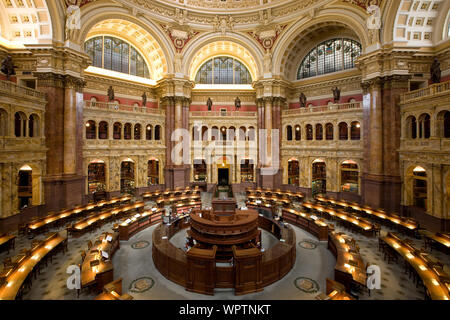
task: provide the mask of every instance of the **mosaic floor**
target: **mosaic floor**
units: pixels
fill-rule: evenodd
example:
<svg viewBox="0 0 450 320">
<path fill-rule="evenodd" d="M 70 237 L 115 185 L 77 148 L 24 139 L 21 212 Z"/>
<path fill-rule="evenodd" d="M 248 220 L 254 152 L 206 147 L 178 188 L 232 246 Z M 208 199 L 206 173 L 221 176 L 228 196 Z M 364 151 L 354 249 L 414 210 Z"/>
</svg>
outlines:
<svg viewBox="0 0 450 320">
<path fill-rule="evenodd" d="M 305 300 L 314 299 L 317 294 L 325 290 L 325 281 L 326 277 L 333 278 L 334 272 L 335 259 L 328 249 L 326 242 L 319 242 L 316 238 L 299 228 L 294 227 L 297 239 L 297 255 L 295 267 L 282 280 L 266 288 L 261 292 L 235 298 L 233 290 L 226 289 L 216 290 L 215 296 L 211 297 L 188 292 L 181 287 L 167 280 L 155 269 L 151 256 L 153 226 L 137 234 L 128 241 L 122 241 L 113 259 L 114 268 L 114 278 L 123 277 L 123 291 L 132 295 L 136 300 L 147 299 L 160 299 L 164 300 L 183 299 L 228 299 Z M 41 300 L 69 300 L 73 299 L 90 300 L 94 298 L 95 294 L 82 291 L 78 299 L 76 292 L 67 288 L 66 283 L 68 275 L 65 270 L 71 265 L 81 263 L 81 252 L 86 249 L 88 241 L 111 229 L 112 224 L 108 224 L 92 233 L 88 234 L 76 239 L 70 237 L 68 246 L 69 250 L 65 255 L 61 254 L 57 255 L 44 271 L 33 282 L 32 289 L 24 294 L 24 299 Z M 424 300 L 424 290 L 416 287 L 403 271 L 402 262 L 387 264 L 378 250 L 378 239 L 355 234 L 336 226 L 336 230 L 345 232 L 356 239 L 365 262 L 378 265 L 382 273 L 381 290 L 373 290 L 370 298 L 367 294 L 361 294 L 359 298 L 363 300 L 369 299 L 408 300 Z M 31 241 L 23 236 L 16 238 L 16 247 L 14 252 L 0 254 L 0 261 L 7 257 L 16 256 L 22 249 L 31 247 Z M 430 254 L 445 264 L 446 271 L 450 274 L 450 255 L 434 250 Z M 210 203 L 211 195 L 204 192 L 201 199 L 206 206 Z M 269 248 L 272 239 L 270 234 L 265 234 L 263 240 Z M 423 239 L 412 239 L 415 246 L 419 248 L 423 247 Z M 184 236 L 180 233 L 172 240 L 184 244 Z M 245 198 L 245 194 L 237 194 L 240 206 Z M 392 230 L 383 227 L 382 235 Z"/>
</svg>

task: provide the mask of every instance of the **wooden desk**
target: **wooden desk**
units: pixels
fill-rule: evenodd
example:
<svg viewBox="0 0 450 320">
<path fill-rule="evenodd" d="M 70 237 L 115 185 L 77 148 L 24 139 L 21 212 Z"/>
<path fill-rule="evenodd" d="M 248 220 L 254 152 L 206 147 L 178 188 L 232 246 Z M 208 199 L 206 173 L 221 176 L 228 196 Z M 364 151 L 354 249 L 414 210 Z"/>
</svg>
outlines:
<svg viewBox="0 0 450 320">
<path fill-rule="evenodd" d="M 122 278 L 120 278 L 104 286 L 103 291 L 100 295 L 99 295 L 93 300 L 131 300 L 135 299 L 131 295 L 127 294 L 122 294 Z"/>
<path fill-rule="evenodd" d="M 418 254 L 416 249 L 393 233 L 389 233 L 386 237 L 380 239 L 393 249 L 406 261 L 413 267 L 422 280 L 424 285 L 427 289 L 430 298 L 434 300 L 450 300 L 450 277 L 443 271 L 429 266 L 429 263 L 422 255 Z"/>
<path fill-rule="evenodd" d="M 441 247 L 445 252 L 449 252 L 450 248 L 450 234 L 444 233 L 433 233 L 426 231 L 427 232 L 423 232 L 423 234 L 425 238 L 425 247 L 430 247 L 432 250 L 432 244 L 435 244 Z"/>
<path fill-rule="evenodd" d="M 0 287 L 0 300 L 14 300 L 16 297 L 24 282 L 33 270 L 43 258 L 64 243 L 68 239 L 57 233 L 53 233 L 44 241 L 43 241 L 37 246 L 33 248 L 28 256 L 21 257 L 16 267 L 12 269 L 2 276 L 5 276 L 6 283 Z"/>
<path fill-rule="evenodd" d="M 317 237 L 321 241 L 328 241 L 328 224 L 327 224 L 314 215 L 302 212 L 296 211 L 298 210 L 284 208 L 282 211 L 282 216 L 284 221 L 292 224 L 302 228 Z"/>
<path fill-rule="evenodd" d="M 346 287 L 346 291 L 350 293 L 351 285 L 353 283 L 366 288 L 367 277 L 366 274 L 366 267 L 357 247 L 356 243 L 352 238 L 344 234 L 333 231 L 329 233 L 328 248 L 336 257 L 335 276 L 335 280 L 341 283 Z"/>
<path fill-rule="evenodd" d="M 165 209 L 158 208 L 157 210 L 153 211 L 147 211 L 141 214 L 137 214 L 127 220 L 123 221 L 119 224 L 119 234 L 120 240 L 124 240 L 128 241 L 132 236 L 148 227 L 161 222 L 161 215 L 165 213 Z"/>
<path fill-rule="evenodd" d="M 0 237 L 0 252 L 4 250 L 7 250 L 9 254 L 10 249 L 14 250 L 15 244 L 15 240 L 16 236 L 12 235 L 3 235 L 1 236 Z"/>
<path fill-rule="evenodd" d="M 81 286 L 82 288 L 97 284 L 96 285 L 99 292 L 103 286 L 113 280 L 113 269 L 112 258 L 114 254 L 119 247 L 119 235 L 116 233 L 106 233 L 108 234 L 103 234 L 97 239 L 102 242 L 98 245 L 91 247 L 84 260 L 81 266 Z M 102 256 L 102 251 L 108 252 L 108 258 L 106 261 Z M 90 264 L 96 261 L 99 265 L 94 266 Z M 112 237 L 111 241 L 106 240 L 108 236 Z"/>
</svg>

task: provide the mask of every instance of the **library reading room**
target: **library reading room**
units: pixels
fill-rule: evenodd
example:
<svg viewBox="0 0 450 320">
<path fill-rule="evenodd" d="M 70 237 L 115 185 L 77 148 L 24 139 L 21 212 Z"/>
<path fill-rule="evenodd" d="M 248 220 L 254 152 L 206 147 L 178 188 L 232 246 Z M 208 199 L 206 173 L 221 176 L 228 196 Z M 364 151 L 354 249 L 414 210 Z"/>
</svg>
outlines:
<svg viewBox="0 0 450 320">
<path fill-rule="evenodd" d="M 450 0 L 0 0 L 0 300 L 135 300 L 174 300 L 243 301 L 306 300 L 327 304 L 316 300 L 450 300 Z"/>
</svg>

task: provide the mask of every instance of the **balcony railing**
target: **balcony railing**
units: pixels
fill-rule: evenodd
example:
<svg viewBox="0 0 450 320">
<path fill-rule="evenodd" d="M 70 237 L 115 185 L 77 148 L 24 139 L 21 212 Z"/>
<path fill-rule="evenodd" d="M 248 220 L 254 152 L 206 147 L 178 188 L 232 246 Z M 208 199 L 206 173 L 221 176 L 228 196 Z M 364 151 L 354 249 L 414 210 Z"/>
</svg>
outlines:
<svg viewBox="0 0 450 320">
<path fill-rule="evenodd" d="M 283 111 L 283 116 L 293 115 L 308 114 L 322 112 L 332 112 L 344 110 L 357 109 L 362 109 L 362 102 L 351 102 L 353 103 L 335 104 L 323 106 L 319 106 L 286 110 Z"/>
<path fill-rule="evenodd" d="M 411 101 L 413 101 L 417 99 L 421 99 L 425 97 L 430 97 L 435 95 L 438 94 L 446 92 L 450 92 L 450 81 L 445 82 L 436 84 L 433 84 L 425 88 L 420 89 L 412 91 L 406 93 L 401 96 L 401 103 L 405 103 Z"/>
<path fill-rule="evenodd" d="M 164 110 L 160 109 L 152 108 L 137 106 L 123 105 L 119 104 L 102 102 L 84 101 L 84 107 L 90 109 L 96 109 L 112 111 L 124 112 L 128 112 L 148 114 L 164 115 L 165 114 Z"/>
<path fill-rule="evenodd" d="M 257 117 L 257 112 L 242 111 L 192 111 L 190 114 L 191 117 Z"/>
<path fill-rule="evenodd" d="M 0 92 L 2 92 L 17 95 L 23 95 L 35 98 L 44 99 L 45 101 L 46 97 L 45 93 L 40 92 L 36 90 L 18 85 L 16 83 L 9 81 L 0 80 Z"/>
</svg>

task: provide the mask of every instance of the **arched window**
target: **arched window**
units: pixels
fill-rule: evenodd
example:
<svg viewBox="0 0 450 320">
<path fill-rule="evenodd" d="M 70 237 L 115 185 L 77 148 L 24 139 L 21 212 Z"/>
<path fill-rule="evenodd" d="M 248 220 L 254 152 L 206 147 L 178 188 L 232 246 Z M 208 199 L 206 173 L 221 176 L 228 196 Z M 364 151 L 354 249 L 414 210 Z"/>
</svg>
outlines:
<svg viewBox="0 0 450 320">
<path fill-rule="evenodd" d="M 140 140 L 141 138 L 141 125 L 139 124 L 135 124 L 134 129 L 134 140 Z"/>
<path fill-rule="evenodd" d="M 15 136 L 18 137 L 26 137 L 26 133 L 27 121 L 26 115 L 22 112 L 18 112 L 16 113 L 15 114 Z"/>
<path fill-rule="evenodd" d="M 124 139 L 127 140 L 131 140 L 132 134 L 131 136 L 132 129 L 132 125 L 130 123 L 126 123 L 124 127 Z"/>
<path fill-rule="evenodd" d="M 320 124 L 316 124 L 316 140 L 323 140 L 323 126 Z"/>
<path fill-rule="evenodd" d="M 256 136 L 255 129 L 253 126 L 250 126 L 248 132 L 248 140 L 250 141 L 254 141 L 256 140 Z"/>
<path fill-rule="evenodd" d="M 211 140 L 214 141 L 219 140 L 219 130 L 217 126 L 213 126 L 212 128 L 211 135 Z M 244 141 L 245 139 L 245 134 L 243 139 Z M 242 130 L 242 127 L 241 128 Z"/>
<path fill-rule="evenodd" d="M 450 138 L 450 111 L 446 111 L 443 116 L 443 135 L 441 135 L 445 138 Z"/>
<path fill-rule="evenodd" d="M 286 127 L 286 140 L 288 141 L 292 141 L 293 137 L 292 130 L 292 125 L 291 127 L 290 125 Z"/>
<path fill-rule="evenodd" d="M 199 134 L 199 130 L 197 126 L 194 126 L 192 130 L 192 139 L 193 141 L 197 141 L 200 140 Z"/>
<path fill-rule="evenodd" d="M 92 66 L 132 75 L 145 78 L 150 78 L 149 69 L 142 55 L 130 44 L 120 39 L 109 36 L 100 36 L 89 39 L 85 43 L 85 51 L 91 58 L 93 62 Z"/>
<path fill-rule="evenodd" d="M 245 141 L 246 139 L 247 130 L 246 127 L 242 126 L 239 129 L 238 137 L 239 141 Z"/>
<path fill-rule="evenodd" d="M 208 141 L 208 127 L 206 126 L 202 126 L 201 133 L 201 139 L 204 141 Z"/>
<path fill-rule="evenodd" d="M 360 140 L 360 123 L 355 121 L 351 123 L 351 140 Z"/>
<path fill-rule="evenodd" d="M 196 78 L 196 82 L 200 84 L 251 84 L 252 80 L 251 76 L 246 66 L 239 61 L 231 57 L 221 56 L 209 60 L 202 65 L 197 73 Z"/>
<path fill-rule="evenodd" d="M 295 139 L 296 141 L 300 141 L 301 139 L 301 127 L 298 125 L 296 125 L 295 128 Z"/>
<path fill-rule="evenodd" d="M 407 138 L 414 139 L 418 138 L 417 137 L 417 122 L 415 117 L 413 116 L 409 116 L 406 121 L 407 131 Z"/>
<path fill-rule="evenodd" d="M 362 49 L 361 44 L 356 41 L 349 39 L 344 39 L 333 39 L 322 42 L 308 53 L 303 60 L 298 70 L 297 79 L 302 79 L 339 71 L 354 68 L 356 59 L 361 55 Z"/>
<path fill-rule="evenodd" d="M 332 140 L 334 139 L 333 124 L 329 123 L 327 123 L 326 126 L 326 140 Z"/>
<path fill-rule="evenodd" d="M 32 114 L 31 116 L 30 114 L 28 125 L 29 125 L 29 129 L 28 131 L 29 137 L 38 137 L 40 134 L 40 127 L 39 118 L 36 114 Z"/>
<path fill-rule="evenodd" d="M 108 123 L 105 121 L 101 121 L 99 124 L 99 139 L 108 139 Z"/>
<path fill-rule="evenodd" d="M 155 140 L 161 140 L 161 127 L 160 125 L 156 125 L 155 128 Z"/>
<path fill-rule="evenodd" d="M 308 124 L 307 126 L 306 124 L 306 136 L 307 140 L 313 140 L 313 129 L 312 125 Z"/>
<path fill-rule="evenodd" d="M 88 120 L 86 124 L 86 139 L 95 139 L 96 137 L 96 125 L 95 121 L 91 120 Z"/>
<path fill-rule="evenodd" d="M 149 124 L 149 125 L 146 126 L 146 140 L 152 140 L 152 132 L 153 126 Z"/>
<path fill-rule="evenodd" d="M 339 139 L 342 140 L 348 140 L 348 127 L 347 123 L 343 122 L 339 123 Z"/>
<path fill-rule="evenodd" d="M 4 109 L 0 109 L 0 136 L 7 136 L 8 134 L 8 114 Z"/>
<path fill-rule="evenodd" d="M 236 136 L 236 128 L 233 126 L 231 126 L 227 131 L 227 140 L 230 141 L 234 141 Z"/>
<path fill-rule="evenodd" d="M 427 139 L 430 138 L 430 115 L 426 114 L 422 114 L 419 118 L 419 138 L 423 138 Z"/>
<path fill-rule="evenodd" d="M 117 122 L 113 124 L 113 139 L 118 140 L 122 139 L 122 124 Z"/>
</svg>

